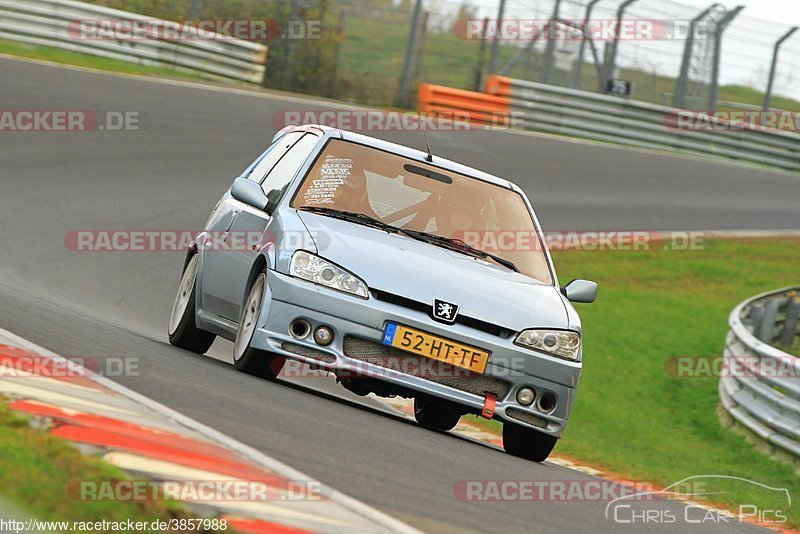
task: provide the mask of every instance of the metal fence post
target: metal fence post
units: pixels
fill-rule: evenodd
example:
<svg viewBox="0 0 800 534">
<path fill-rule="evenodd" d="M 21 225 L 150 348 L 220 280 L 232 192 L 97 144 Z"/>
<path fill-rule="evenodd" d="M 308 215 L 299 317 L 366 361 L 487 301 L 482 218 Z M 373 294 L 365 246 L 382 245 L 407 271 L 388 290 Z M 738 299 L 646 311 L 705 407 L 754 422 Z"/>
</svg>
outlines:
<svg viewBox="0 0 800 534">
<path fill-rule="evenodd" d="M 781 334 L 780 341 L 787 350 L 791 349 L 794 339 L 798 331 L 798 320 L 800 317 L 800 297 L 796 296 L 790 296 L 788 300 L 783 330 Z"/>
<path fill-rule="evenodd" d="M 421 67 L 424 55 L 429 13 L 428 11 L 422 11 L 422 21 L 420 27 L 420 31 L 417 48 L 412 66 L 412 72 L 410 78 L 413 82 L 418 81 Z"/>
<path fill-rule="evenodd" d="M 479 45 L 478 54 L 474 76 L 473 87 L 473 91 L 481 91 L 483 72 L 486 59 L 486 35 L 489 21 L 488 17 L 484 17 L 482 24 L 481 38 Z"/>
<path fill-rule="evenodd" d="M 789 38 L 792 34 L 798 30 L 798 26 L 794 26 L 776 41 L 774 46 L 770 70 L 767 87 L 764 97 L 763 106 L 763 111 L 768 111 L 773 87 L 775 73 L 777 64 L 777 60 L 779 49 L 782 43 Z"/>
<path fill-rule="evenodd" d="M 499 49 L 499 38 L 502 34 L 501 33 L 502 20 L 504 15 L 505 10 L 506 0 L 500 0 L 499 4 L 497 20 L 495 22 L 496 30 L 493 39 L 490 53 L 490 57 L 488 71 L 491 74 L 495 74 L 496 72 Z"/>
<path fill-rule="evenodd" d="M 395 101 L 398 106 L 405 107 L 408 105 L 408 97 L 411 69 L 411 64 L 415 41 L 420 18 L 422 0 L 416 0 L 413 11 L 411 25 L 405 55 L 404 63 Z"/>
<path fill-rule="evenodd" d="M 755 336 L 762 341 L 769 344 L 773 342 L 774 338 L 774 330 L 780 304 L 779 299 L 775 298 L 770 300 L 765 304 L 763 316 L 758 324 L 756 324 Z"/>
<path fill-rule="evenodd" d="M 541 31 L 537 29 L 536 32 L 525 46 L 518 51 L 513 58 L 495 73 L 501 76 L 506 76 L 511 69 L 524 57 L 527 56 L 535 45 L 541 35 Z"/>
<path fill-rule="evenodd" d="M 573 72 L 572 88 L 579 88 L 582 71 L 582 66 L 585 49 L 586 40 L 589 39 L 586 30 L 588 26 L 592 11 L 594 7 L 600 0 L 591 0 L 587 6 L 584 17 L 583 26 L 583 32 L 579 47 L 578 54 Z"/>
<path fill-rule="evenodd" d="M 335 95 L 337 91 L 338 72 L 341 59 L 341 50 L 344 37 L 346 13 L 345 9 L 340 9 L 338 23 L 336 30 L 336 38 L 333 55 L 333 64 L 330 70 L 329 85 L 329 95 Z"/>
<path fill-rule="evenodd" d="M 721 20 L 717 23 L 714 34 L 714 51 L 712 63 L 712 72 L 711 87 L 709 92 L 708 111 L 715 111 L 717 106 L 718 93 L 719 87 L 719 76 L 721 49 L 721 44 L 722 34 L 727 27 L 745 6 L 741 5 L 735 8 L 724 15 Z"/>
<path fill-rule="evenodd" d="M 614 75 L 616 57 L 618 45 L 621 24 L 625 9 L 638 0 L 625 0 L 619 7 L 617 11 L 617 18 L 613 41 L 608 55 L 606 68 L 605 69 L 604 78 L 601 82 L 601 86 L 604 90 L 608 80 L 610 80 Z"/>
<path fill-rule="evenodd" d="M 542 83 L 549 83 L 555 51 L 555 44 L 556 40 L 552 34 L 554 26 L 559 19 L 559 13 L 561 0 L 555 0 L 555 2 L 552 14 L 547 24 L 547 41 L 545 47 L 543 67 L 538 80 Z"/>
<path fill-rule="evenodd" d="M 286 38 L 284 54 L 285 64 L 286 71 L 290 73 L 289 78 L 293 80 L 294 76 L 293 74 L 294 68 L 294 58 L 295 46 L 290 33 L 290 26 L 294 25 L 299 17 L 299 11 L 298 0 L 290 0 L 290 9 L 289 20 L 287 24 Z"/>
<path fill-rule="evenodd" d="M 200 9 L 199 4 L 200 0 L 192 0 L 190 6 L 189 14 L 188 15 L 188 19 L 196 23 L 198 18 Z"/>
<path fill-rule="evenodd" d="M 708 15 L 714 9 L 721 5 L 717 3 L 714 3 L 700 13 L 690 21 L 689 35 L 687 37 L 683 53 L 682 62 L 673 100 L 673 107 L 680 108 L 685 107 L 685 95 L 688 82 L 688 73 L 691 60 L 691 54 L 694 43 L 694 36 L 698 22 Z"/>
</svg>

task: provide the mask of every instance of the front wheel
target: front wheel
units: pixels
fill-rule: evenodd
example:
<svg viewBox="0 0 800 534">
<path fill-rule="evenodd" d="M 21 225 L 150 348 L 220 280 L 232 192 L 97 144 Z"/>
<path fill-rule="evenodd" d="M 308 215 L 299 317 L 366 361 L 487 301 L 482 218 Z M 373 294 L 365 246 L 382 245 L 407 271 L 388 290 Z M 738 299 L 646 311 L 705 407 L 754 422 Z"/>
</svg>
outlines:
<svg viewBox="0 0 800 534">
<path fill-rule="evenodd" d="M 538 462 L 544 461 L 549 455 L 557 443 L 558 438 L 509 422 L 503 422 L 503 445 L 506 452 L 512 455 Z"/>
<path fill-rule="evenodd" d="M 266 283 L 266 273 L 262 272 L 255 280 L 250 290 L 243 309 L 234 345 L 234 366 L 240 371 L 270 380 L 276 379 L 284 365 L 285 358 L 252 347 L 251 343 L 257 327 L 257 323 L 261 310 Z"/>
<path fill-rule="evenodd" d="M 423 427 L 444 431 L 448 431 L 455 427 L 460 418 L 460 414 L 448 403 L 437 399 L 420 396 L 414 397 L 414 413 L 416 421 Z"/>
<path fill-rule="evenodd" d="M 216 336 L 197 328 L 195 319 L 196 285 L 198 262 L 198 257 L 195 253 L 190 259 L 184 271 L 171 313 L 168 330 L 169 340 L 172 345 L 200 354 L 206 353 L 213 343 Z"/>
</svg>

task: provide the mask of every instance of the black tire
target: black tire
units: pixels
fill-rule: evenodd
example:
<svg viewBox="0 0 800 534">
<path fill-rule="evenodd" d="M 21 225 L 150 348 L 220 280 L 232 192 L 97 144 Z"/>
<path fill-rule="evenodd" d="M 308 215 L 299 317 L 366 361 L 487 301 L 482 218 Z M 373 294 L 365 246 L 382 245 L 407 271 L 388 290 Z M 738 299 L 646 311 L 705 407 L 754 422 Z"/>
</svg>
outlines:
<svg viewBox="0 0 800 534">
<path fill-rule="evenodd" d="M 542 462 L 550 455 L 558 440 L 558 438 L 509 422 L 503 422 L 503 444 L 505 451 L 509 454 L 537 462 Z"/>
<path fill-rule="evenodd" d="M 197 254 L 193 254 L 184 270 L 173 307 L 168 328 L 169 341 L 174 346 L 200 354 L 205 354 L 214 342 L 216 336 L 197 327 L 195 318 L 196 298 Z"/>
<path fill-rule="evenodd" d="M 234 365 L 240 371 L 269 380 L 275 380 L 282 369 L 285 362 L 285 357 L 250 347 L 257 325 L 257 320 L 260 313 L 266 282 L 266 273 L 262 272 L 255 280 L 246 299 L 242 312 L 235 342 L 233 355 Z"/>
<path fill-rule="evenodd" d="M 415 418 L 418 424 L 426 428 L 444 431 L 452 430 L 456 425 L 460 419 L 460 415 L 449 403 L 437 399 L 424 396 L 418 396 L 414 398 L 414 412 Z"/>
</svg>

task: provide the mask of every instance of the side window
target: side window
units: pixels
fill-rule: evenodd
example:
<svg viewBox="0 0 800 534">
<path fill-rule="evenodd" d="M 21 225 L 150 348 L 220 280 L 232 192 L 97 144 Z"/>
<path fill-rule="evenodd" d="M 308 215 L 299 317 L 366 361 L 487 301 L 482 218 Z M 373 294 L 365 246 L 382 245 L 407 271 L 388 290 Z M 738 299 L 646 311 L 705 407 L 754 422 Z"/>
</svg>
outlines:
<svg viewBox="0 0 800 534">
<path fill-rule="evenodd" d="M 284 191 L 303 163 L 308 157 L 319 141 L 319 137 L 312 134 L 307 134 L 298 141 L 291 148 L 270 171 L 261 185 L 269 200 L 272 207 L 279 200 Z"/>
<path fill-rule="evenodd" d="M 255 166 L 247 177 L 251 180 L 261 183 L 266 175 L 289 149 L 303 136 L 303 132 L 290 132 L 282 137 L 264 154 L 259 162 Z"/>
</svg>

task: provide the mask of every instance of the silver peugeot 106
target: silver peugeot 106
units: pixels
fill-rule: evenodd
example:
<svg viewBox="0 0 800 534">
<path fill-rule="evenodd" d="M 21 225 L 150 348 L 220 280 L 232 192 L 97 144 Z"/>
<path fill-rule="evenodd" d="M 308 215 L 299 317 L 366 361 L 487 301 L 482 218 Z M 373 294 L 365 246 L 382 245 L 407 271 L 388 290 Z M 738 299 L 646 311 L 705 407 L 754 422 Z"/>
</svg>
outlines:
<svg viewBox="0 0 800 534">
<path fill-rule="evenodd" d="M 561 287 L 532 207 L 519 187 L 503 179 L 427 153 L 351 132 L 311 125 L 280 130 L 270 146 L 236 180 L 214 208 L 204 230 L 191 244 L 169 323 L 169 340 L 175 346 L 205 354 L 217 335 L 234 342 L 234 366 L 245 372 L 269 379 L 276 378 L 288 358 L 334 374 L 340 384 L 357 394 L 413 398 L 416 419 L 421 426 L 446 431 L 452 429 L 463 414 L 474 414 L 503 421 L 503 447 L 511 454 L 537 461 L 545 460 L 564 431 L 582 368 L 581 321 L 570 302 L 593 302 L 598 291 L 595 283 L 577 279 Z"/>
</svg>

